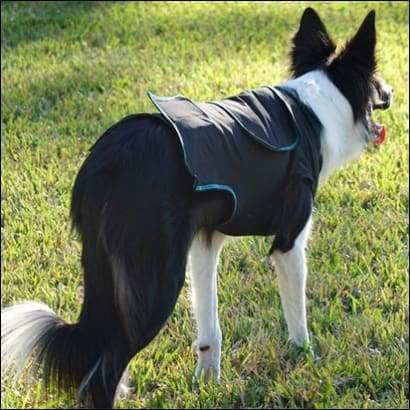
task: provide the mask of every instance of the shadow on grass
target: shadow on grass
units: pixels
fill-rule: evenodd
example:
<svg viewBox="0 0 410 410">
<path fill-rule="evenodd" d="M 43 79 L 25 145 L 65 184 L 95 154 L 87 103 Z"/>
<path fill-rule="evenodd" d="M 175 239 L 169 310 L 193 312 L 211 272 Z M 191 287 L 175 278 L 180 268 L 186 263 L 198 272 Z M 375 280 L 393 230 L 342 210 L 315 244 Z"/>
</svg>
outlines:
<svg viewBox="0 0 410 410">
<path fill-rule="evenodd" d="M 305 4 L 268 4 L 262 7 L 228 5 L 217 7 L 203 7 L 197 4 L 175 5 L 139 2 L 118 13 L 110 13 L 111 7 L 126 7 L 122 3 L 100 2 L 10 2 L 2 3 L 2 48 L 6 47 L 12 54 L 15 47 L 26 44 L 30 45 L 42 40 L 51 39 L 58 43 L 57 52 L 63 55 L 67 45 L 80 41 L 84 42 L 84 50 L 100 49 L 93 68 L 76 62 L 65 73 L 57 69 L 51 73 L 47 71 L 40 81 L 30 84 L 24 92 L 16 92 L 6 86 L 3 90 L 3 96 L 7 98 L 7 107 L 4 111 L 4 122 L 12 121 L 17 115 L 27 116 L 30 121 L 42 121 L 60 101 L 71 99 L 80 94 L 84 96 L 100 94 L 111 87 L 126 68 L 127 54 L 145 49 L 139 77 L 149 82 L 155 79 L 152 69 L 142 69 L 143 65 L 160 67 L 162 71 L 177 59 L 179 67 L 174 67 L 189 76 L 200 64 L 212 64 L 214 60 L 230 61 L 251 55 L 260 53 L 262 48 L 272 50 L 270 60 L 285 59 L 289 49 L 291 35 L 295 30 Z M 341 8 L 316 6 L 332 33 L 335 24 L 342 28 L 351 18 L 354 6 Z M 203 61 L 198 53 L 196 59 L 191 59 L 190 52 L 181 53 L 181 47 L 203 50 L 211 61 Z M 118 58 L 114 58 L 104 47 L 113 39 L 117 40 Z M 47 50 L 41 49 L 37 58 L 46 59 Z M 384 18 L 381 8 L 377 6 L 380 18 Z M 28 55 L 28 61 L 35 57 Z M 8 81 L 7 74 L 2 80 Z M 6 66 L 6 71 L 14 68 Z M 84 59 L 91 59 L 88 54 Z M 166 13 L 162 11 L 169 7 Z"/>
<path fill-rule="evenodd" d="M 278 8 L 267 7 L 257 12 L 252 8 L 246 13 L 240 8 L 218 9 L 208 9 L 201 13 L 201 8 L 197 4 L 194 10 L 187 14 L 182 7 L 174 14 L 161 16 L 161 9 L 169 5 L 147 5 L 136 3 L 130 14 L 122 27 L 117 28 L 107 10 L 114 3 L 96 2 L 68 2 L 7 2 L 1 4 L 2 18 L 2 44 L 11 54 L 18 45 L 31 45 L 39 41 L 49 39 L 59 43 L 58 49 L 64 54 L 64 45 L 80 41 L 84 41 L 86 49 L 102 48 L 92 68 L 90 58 L 95 58 L 87 54 L 85 63 L 73 64 L 69 70 L 57 67 L 53 72 L 46 71 L 39 80 L 30 83 L 24 92 L 10 89 L 6 86 L 3 92 L 7 102 L 3 120 L 6 124 L 19 116 L 27 117 L 31 121 L 40 121 L 47 117 L 49 112 L 61 101 L 70 99 L 79 93 L 85 96 L 90 94 L 97 95 L 110 88 L 125 67 L 126 58 L 125 51 L 149 48 L 144 55 L 147 65 L 166 66 L 172 58 L 178 59 L 179 47 L 179 40 L 189 40 L 193 48 L 209 49 L 216 59 L 220 57 L 221 51 L 226 59 L 240 50 L 244 53 L 250 52 L 262 42 L 269 43 L 275 39 L 276 47 L 281 49 L 286 46 L 290 27 L 288 12 L 281 15 Z M 120 45 L 126 43 L 126 49 L 121 49 L 116 59 L 103 47 L 114 36 Z M 187 65 L 187 74 L 191 71 L 195 63 L 202 64 L 202 61 L 186 61 L 188 55 L 178 63 Z M 41 49 L 37 58 L 46 59 L 47 50 Z M 33 56 L 27 55 L 28 65 Z M 6 85 L 8 79 L 6 75 L 4 79 Z"/>
<path fill-rule="evenodd" d="M 49 2 L 40 1 L 36 2 L 2 2 L 1 7 L 1 46 L 13 48 L 20 44 L 24 44 L 48 38 L 66 40 L 74 39 L 82 35 L 84 28 L 83 22 L 89 19 L 89 14 L 106 7 L 110 5 L 109 3 L 96 1 L 84 2 L 86 1 L 57 1 Z"/>
<path fill-rule="evenodd" d="M 289 29 L 295 28 L 294 23 L 303 10 L 304 6 L 283 9 L 278 7 L 267 6 L 258 10 L 249 6 L 246 10 L 238 7 L 202 9 L 198 4 L 187 4 L 191 11 L 185 13 L 182 5 L 175 12 L 161 14 L 163 9 L 174 6 L 167 4 L 143 4 L 146 2 L 136 2 L 129 13 L 137 20 L 129 20 L 128 26 L 120 27 L 111 19 L 104 15 L 110 7 L 126 7 L 114 2 L 55 1 L 53 2 L 3 2 L 1 6 L 2 16 L 1 42 L 3 47 L 11 48 L 45 39 L 64 41 L 74 41 L 83 40 L 87 42 L 93 38 L 93 32 L 100 31 L 107 35 L 116 35 L 133 38 L 137 41 L 144 40 L 144 36 L 161 36 L 166 42 L 180 36 L 194 41 L 198 40 L 212 43 L 214 38 L 230 32 L 240 47 L 241 41 L 248 42 L 253 39 L 278 43 L 289 33 Z M 121 23 L 128 23 L 126 13 L 125 18 Z"/>
</svg>

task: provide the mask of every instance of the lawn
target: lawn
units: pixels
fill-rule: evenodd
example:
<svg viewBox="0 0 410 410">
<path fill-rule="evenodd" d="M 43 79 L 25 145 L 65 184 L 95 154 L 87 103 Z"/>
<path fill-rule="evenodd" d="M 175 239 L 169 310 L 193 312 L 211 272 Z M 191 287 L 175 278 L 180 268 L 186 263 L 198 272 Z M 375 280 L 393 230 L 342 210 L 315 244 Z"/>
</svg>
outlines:
<svg viewBox="0 0 410 410">
<path fill-rule="evenodd" d="M 70 230 L 68 211 L 73 180 L 90 147 L 106 128 L 128 114 L 154 110 L 145 94 L 149 89 L 160 95 L 183 94 L 198 100 L 219 99 L 259 85 L 276 84 L 288 78 L 289 39 L 305 6 L 314 4 L 334 38 L 341 42 L 353 34 L 371 7 L 377 10 L 379 72 L 395 87 L 395 103 L 391 110 L 376 115 L 388 128 L 388 141 L 379 148 L 369 148 L 360 161 L 336 174 L 318 193 L 309 250 L 308 317 L 315 357 L 295 354 L 286 342 L 287 334 L 281 309 L 275 271 L 265 258 L 270 245 L 269 238 L 246 238 L 230 242 L 224 249 L 219 269 L 219 309 L 223 336 L 222 385 L 191 385 L 196 356 L 190 346 L 196 335 L 190 308 L 188 283 L 184 287 L 172 317 L 158 337 L 131 362 L 131 378 L 136 394 L 117 405 L 124 408 L 247 408 L 251 407 L 300 408 L 408 408 L 408 127 L 409 115 L 408 92 L 408 2 L 305 2 L 239 3 L 223 2 L 173 3 L 49 2 L 23 3 L 1 2 L 1 68 L 2 74 L 1 159 L 2 307 L 26 298 L 45 302 L 67 321 L 76 321 L 82 298 L 82 277 L 79 240 Z M 41 397 L 40 383 L 27 385 L 2 380 L 2 408 L 65 407 L 72 405 L 65 397 Z"/>
</svg>

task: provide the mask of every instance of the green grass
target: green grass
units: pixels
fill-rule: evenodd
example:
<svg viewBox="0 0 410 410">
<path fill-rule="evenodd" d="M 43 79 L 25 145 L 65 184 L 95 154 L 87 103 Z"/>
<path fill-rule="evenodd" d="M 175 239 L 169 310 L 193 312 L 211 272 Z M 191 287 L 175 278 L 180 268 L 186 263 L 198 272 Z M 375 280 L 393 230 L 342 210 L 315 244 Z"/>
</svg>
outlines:
<svg viewBox="0 0 410 410">
<path fill-rule="evenodd" d="M 404 2 L 364 3 L 323 2 L 314 4 L 337 41 L 352 36 L 370 8 L 377 9 L 378 57 L 380 72 L 395 89 L 395 103 L 391 110 L 376 115 L 389 129 L 388 141 L 379 149 L 371 148 L 359 162 L 333 176 L 328 184 L 319 191 L 309 252 L 308 317 L 316 358 L 299 355 L 289 348 L 274 270 L 265 261 L 270 239 L 246 238 L 229 243 L 224 249 L 219 269 L 220 318 L 223 335 L 222 385 L 191 385 L 196 358 L 190 347 L 196 332 L 190 311 L 189 288 L 185 285 L 171 319 L 155 341 L 131 362 L 131 380 L 136 389 L 135 397 L 117 404 L 122 407 L 183 408 L 303 407 L 326 408 L 408 408 L 408 122 L 408 4 Z M 68 216 L 71 188 L 78 169 L 96 138 L 109 126 L 130 113 L 153 110 L 145 94 L 150 89 L 163 96 L 181 93 L 198 100 L 215 99 L 265 84 L 276 84 L 288 78 L 289 37 L 296 28 L 305 3 L 85 3 L 79 2 L 39 3 L 1 3 L 2 116 L 1 121 L 2 196 L 2 307 L 26 298 L 45 302 L 67 321 L 76 321 L 82 298 L 82 278 L 79 241 L 70 231 Z M 71 406 L 67 398 L 41 397 L 38 384 L 25 385 L 2 382 L 2 408 Z"/>
</svg>

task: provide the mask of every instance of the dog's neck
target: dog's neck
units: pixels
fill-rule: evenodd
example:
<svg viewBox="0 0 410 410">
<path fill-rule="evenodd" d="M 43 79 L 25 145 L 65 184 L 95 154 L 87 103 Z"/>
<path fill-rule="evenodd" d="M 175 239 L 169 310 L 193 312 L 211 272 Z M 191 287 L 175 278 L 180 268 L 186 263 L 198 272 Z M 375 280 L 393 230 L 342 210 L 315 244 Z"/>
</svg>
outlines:
<svg viewBox="0 0 410 410">
<path fill-rule="evenodd" d="M 321 137 L 321 147 L 323 162 L 321 171 L 319 177 L 319 186 L 328 180 L 331 174 L 348 162 L 357 158 L 366 146 L 363 126 L 360 122 L 354 123 L 352 110 L 347 100 L 330 80 L 322 70 L 315 70 L 295 79 L 288 81 L 284 85 L 293 88 L 298 92 L 300 99 L 310 107 L 311 107 L 323 125 L 323 129 Z"/>
</svg>

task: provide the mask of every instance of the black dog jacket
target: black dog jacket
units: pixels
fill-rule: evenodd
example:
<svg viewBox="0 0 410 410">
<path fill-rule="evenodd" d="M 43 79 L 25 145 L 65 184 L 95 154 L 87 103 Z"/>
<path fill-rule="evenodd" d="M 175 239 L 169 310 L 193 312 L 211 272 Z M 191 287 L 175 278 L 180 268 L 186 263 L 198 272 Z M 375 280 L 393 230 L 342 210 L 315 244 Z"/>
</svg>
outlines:
<svg viewBox="0 0 410 410">
<path fill-rule="evenodd" d="M 228 235 L 276 235 L 270 252 L 277 248 L 285 252 L 292 248 L 294 241 L 306 223 L 310 215 L 321 167 L 320 140 L 321 124 L 310 108 L 301 101 L 294 89 L 265 86 L 217 102 L 195 103 L 180 95 L 172 97 L 159 97 L 149 92 L 150 99 L 175 130 L 184 154 L 185 165 L 194 178 L 194 189 L 198 191 L 221 190 L 229 193 L 232 200 L 232 212 L 229 219 L 217 229 Z"/>
</svg>

